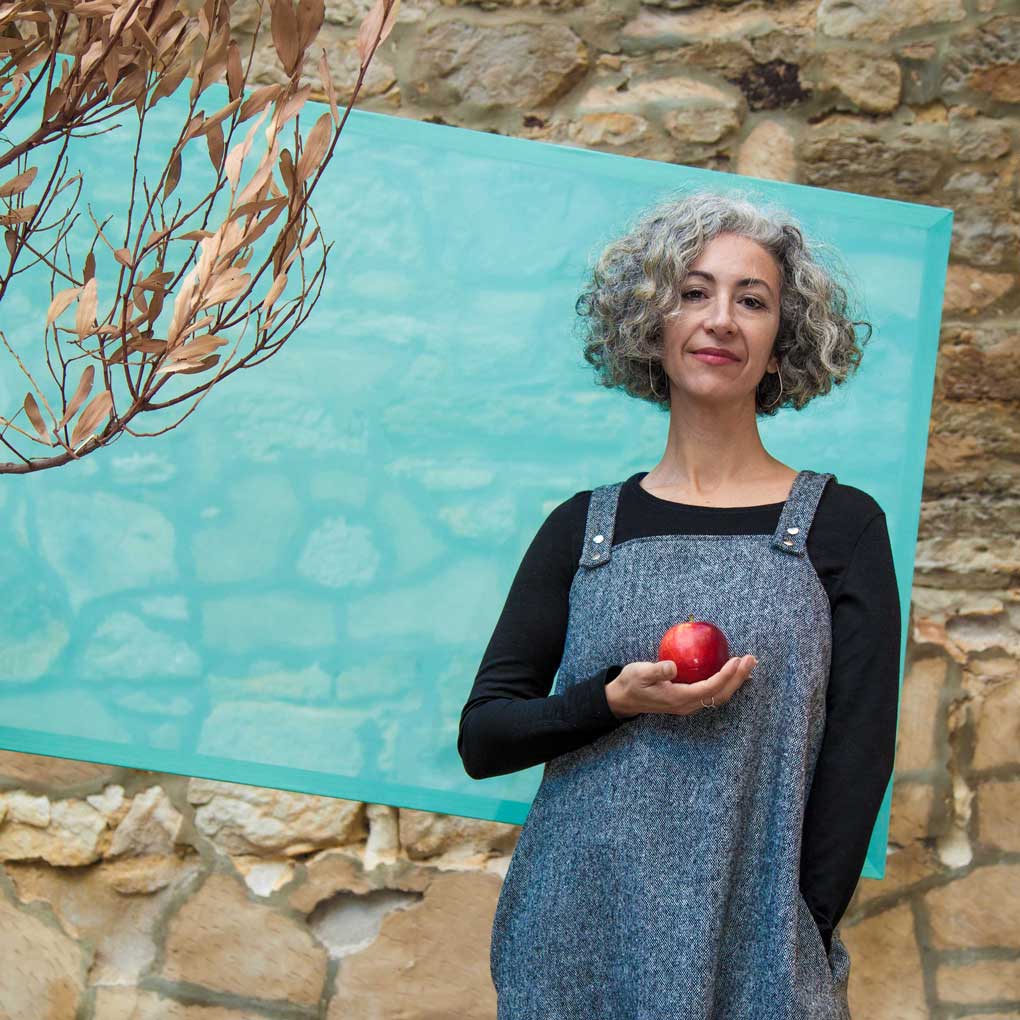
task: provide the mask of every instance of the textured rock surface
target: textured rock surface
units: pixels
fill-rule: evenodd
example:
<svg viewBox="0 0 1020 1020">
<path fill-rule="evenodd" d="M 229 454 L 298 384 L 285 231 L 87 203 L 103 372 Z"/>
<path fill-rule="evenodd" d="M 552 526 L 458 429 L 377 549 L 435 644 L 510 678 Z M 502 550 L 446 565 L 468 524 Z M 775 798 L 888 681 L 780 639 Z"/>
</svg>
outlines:
<svg viewBox="0 0 1020 1020">
<path fill-rule="evenodd" d="M 913 583 L 886 877 L 860 882 L 841 929 L 851 957 L 852 1014 L 877 1020 L 1020 1020 L 1020 441 L 1020 16 L 1001 0 L 783 0 L 624 0 L 404 0 L 393 34 L 374 56 L 357 102 L 364 110 L 955 209 Z M 0 751 L 0 1017 L 21 1020 L 314 1020 L 378 1016 L 394 1020 L 495 1016 L 488 962 L 490 920 L 519 828 L 474 819 Z M 301 572 L 311 588 L 327 593 L 364 576 L 326 554 L 336 533 L 358 544 L 357 571 L 375 570 L 378 551 L 341 513 L 316 534 L 295 535 L 295 493 L 264 509 L 277 542 L 244 532 L 240 507 L 263 490 L 255 476 L 200 536 L 202 580 L 242 581 L 297 541 Z M 143 505 L 98 494 L 78 511 L 86 529 L 78 551 L 47 537 L 41 552 L 69 585 L 75 606 L 101 599 L 125 582 L 98 557 L 115 520 L 120 545 L 154 586 L 174 579 L 173 525 Z M 98 639 L 87 659 L 95 674 L 141 677 L 153 646 L 171 674 L 190 676 L 203 666 L 159 621 L 186 619 L 192 607 L 155 594 L 138 608 L 150 619 L 143 649 L 136 644 L 140 618 L 97 613 Z M 222 751 L 266 723 L 237 700 L 250 683 L 275 699 L 273 722 L 296 734 L 308 730 L 288 691 L 329 691 L 334 679 L 322 670 L 269 663 L 258 677 L 209 676 L 222 711 L 208 721 L 202 746 Z M 329 616 L 254 593 L 247 600 L 201 606 L 203 626 L 216 632 L 243 607 L 251 625 L 228 636 L 237 648 L 259 647 L 265 620 L 289 613 L 292 632 L 319 647 L 338 640 Z M 330 0 L 320 38 L 343 103 L 357 75 L 356 33 L 372 0 Z M 52 611 L 24 633 L 3 630 L 8 680 L 23 692 L 67 639 Z M 256 83 L 282 80 L 266 22 L 251 72 Z M 398 540 L 406 564 L 420 564 L 431 535 L 426 519 Z M 380 603 L 355 622 L 363 633 L 385 634 L 394 613 Z M 256 2 L 237 0 L 231 17 L 243 40 L 254 31 Z M 493 505 L 482 515 L 451 514 L 450 526 L 471 529 L 477 516 L 503 524 L 511 509 Z M 477 578 L 451 574 L 440 587 L 470 592 Z M 334 498 L 335 483 L 325 476 L 310 482 L 318 498 Z M 445 467 L 421 458 L 405 466 L 425 478 Z M 245 410 L 245 443 L 269 443 Z M 175 466 L 150 451 L 148 469 L 172 476 Z M 123 695 L 133 710 L 148 711 L 145 691 Z M 340 453 L 359 437 L 319 436 Z M 303 80 L 318 89 L 318 47 Z M 70 709 L 103 719 L 92 698 Z M 125 740 L 111 717 L 103 723 L 109 740 Z M 164 713 L 186 715 L 188 704 L 169 702 Z M 425 355 L 415 370 L 436 371 Z M 40 692 L 36 711 L 52 708 Z"/>
</svg>

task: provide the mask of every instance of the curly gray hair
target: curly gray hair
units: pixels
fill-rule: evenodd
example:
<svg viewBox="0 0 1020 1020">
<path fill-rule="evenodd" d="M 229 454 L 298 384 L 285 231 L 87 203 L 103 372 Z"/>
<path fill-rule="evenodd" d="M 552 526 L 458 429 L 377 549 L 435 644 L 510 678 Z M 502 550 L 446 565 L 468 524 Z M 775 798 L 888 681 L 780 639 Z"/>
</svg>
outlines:
<svg viewBox="0 0 1020 1020">
<path fill-rule="evenodd" d="M 598 258 L 576 306 L 582 325 L 585 360 L 595 367 L 598 382 L 670 410 L 668 378 L 662 365 L 664 319 L 681 305 L 680 289 L 688 270 L 710 240 L 725 232 L 753 239 L 772 254 L 778 265 L 780 286 L 780 321 L 772 353 L 779 359 L 780 373 L 765 373 L 756 390 L 756 415 L 773 415 L 785 405 L 800 411 L 809 401 L 843 383 L 863 358 L 854 327 L 867 327 L 862 345 L 872 338 L 872 326 L 868 321 L 852 319 L 849 277 L 831 245 L 806 239 L 803 229 L 786 209 L 740 195 L 701 190 L 669 198 L 644 213 L 628 233 L 610 242 Z"/>
</svg>

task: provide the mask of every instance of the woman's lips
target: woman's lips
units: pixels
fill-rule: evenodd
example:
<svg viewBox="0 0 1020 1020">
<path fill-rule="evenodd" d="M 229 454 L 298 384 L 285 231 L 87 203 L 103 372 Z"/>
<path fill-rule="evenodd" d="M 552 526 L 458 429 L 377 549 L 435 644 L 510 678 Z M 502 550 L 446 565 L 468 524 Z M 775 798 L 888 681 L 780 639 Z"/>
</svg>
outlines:
<svg viewBox="0 0 1020 1020">
<path fill-rule="evenodd" d="M 737 360 L 727 356 L 704 352 L 693 352 L 693 356 L 706 363 L 715 365 L 730 364 L 737 364 Z"/>
</svg>

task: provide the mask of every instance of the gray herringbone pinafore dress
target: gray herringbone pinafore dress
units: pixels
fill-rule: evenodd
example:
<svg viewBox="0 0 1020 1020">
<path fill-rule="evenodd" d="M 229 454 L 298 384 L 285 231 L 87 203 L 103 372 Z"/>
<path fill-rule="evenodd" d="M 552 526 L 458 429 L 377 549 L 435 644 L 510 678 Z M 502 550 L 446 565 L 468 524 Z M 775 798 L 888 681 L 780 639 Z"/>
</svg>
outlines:
<svg viewBox="0 0 1020 1020">
<path fill-rule="evenodd" d="M 831 615 L 828 597 L 806 555 L 806 541 L 823 488 L 834 475 L 800 470 L 772 535 L 672 535 L 634 538 L 612 547 L 620 483 L 595 488 L 590 499 L 582 556 L 569 593 L 569 621 L 554 694 L 612 664 L 655 660 L 664 630 L 692 615 L 722 628 L 733 655 L 754 654 L 758 665 L 728 703 L 686 716 L 643 712 L 587 745 L 548 761 L 500 891 L 489 954 L 500 1020 L 849 1020 L 847 989 L 850 961 L 837 930 L 828 953 L 798 884 L 803 815 L 822 738 L 831 650 Z"/>
</svg>

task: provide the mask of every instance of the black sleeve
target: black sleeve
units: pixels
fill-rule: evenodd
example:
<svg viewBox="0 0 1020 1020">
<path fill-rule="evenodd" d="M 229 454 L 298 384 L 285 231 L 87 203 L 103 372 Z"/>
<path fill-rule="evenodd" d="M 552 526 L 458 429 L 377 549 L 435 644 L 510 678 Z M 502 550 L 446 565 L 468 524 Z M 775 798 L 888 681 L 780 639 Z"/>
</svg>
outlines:
<svg viewBox="0 0 1020 1020">
<path fill-rule="evenodd" d="M 892 773 L 895 752 L 900 664 L 901 624 L 900 605 L 885 515 L 880 511 L 864 527 L 832 602 L 832 659 L 826 699 L 826 721 L 823 741 L 805 811 L 800 872 L 801 889 L 829 950 L 832 933 L 852 899 L 864 864 L 873 828 Z"/>
<path fill-rule="evenodd" d="M 459 719 L 458 751 L 468 775 L 477 780 L 523 770 L 585 745 L 625 722 L 610 710 L 604 686 L 623 670 L 621 665 L 609 663 L 595 675 L 569 687 L 563 694 L 549 696 L 563 653 L 568 617 L 568 596 L 579 554 L 578 516 L 582 536 L 588 493 L 579 493 L 554 509 L 540 528 L 523 558 Z"/>
</svg>

